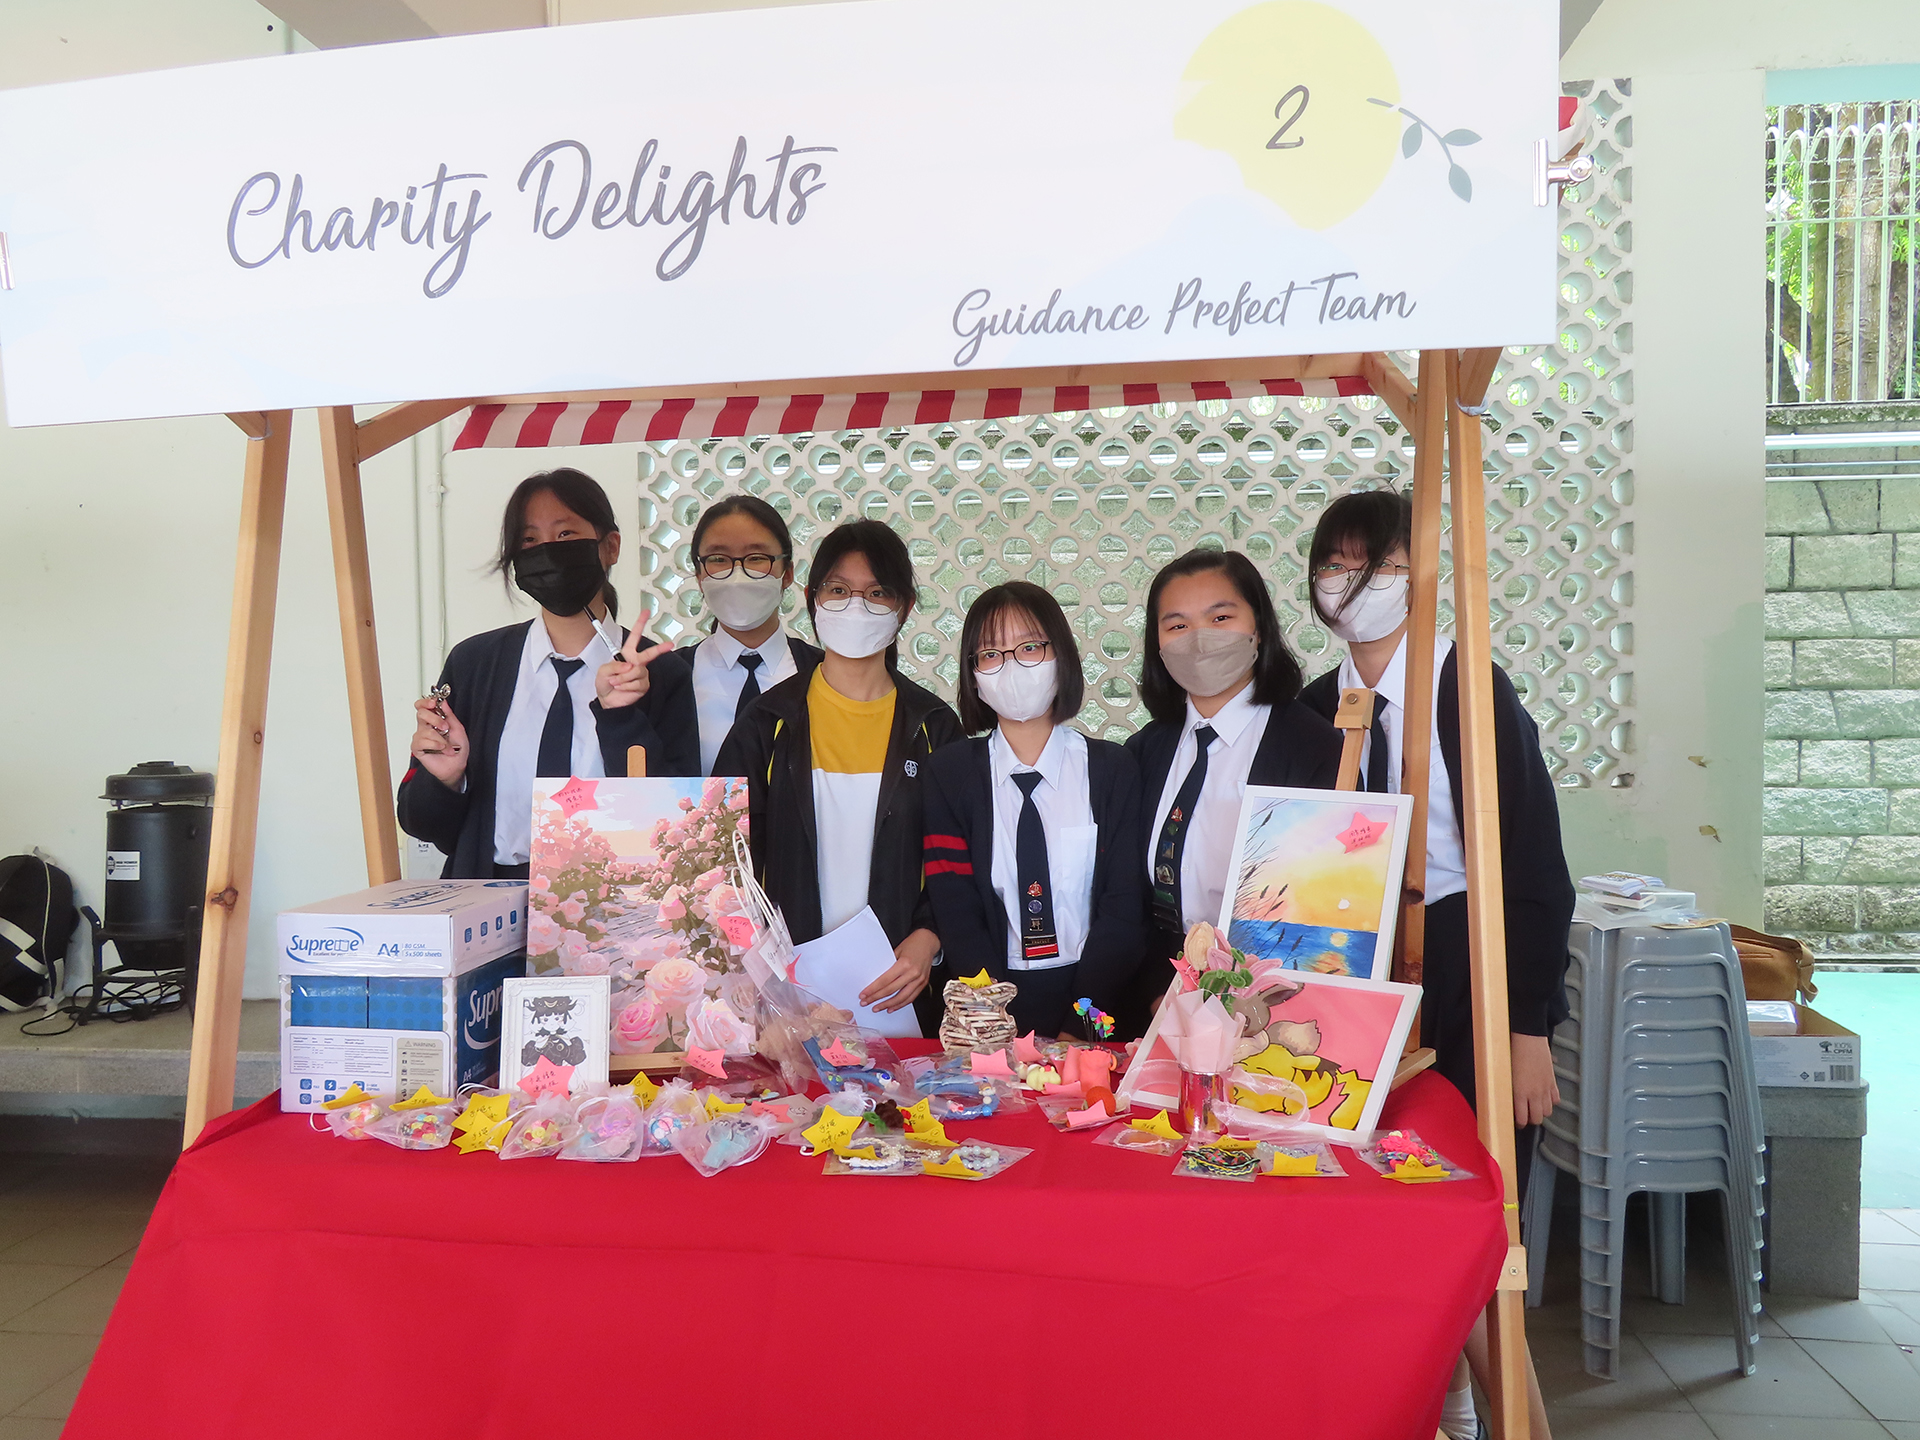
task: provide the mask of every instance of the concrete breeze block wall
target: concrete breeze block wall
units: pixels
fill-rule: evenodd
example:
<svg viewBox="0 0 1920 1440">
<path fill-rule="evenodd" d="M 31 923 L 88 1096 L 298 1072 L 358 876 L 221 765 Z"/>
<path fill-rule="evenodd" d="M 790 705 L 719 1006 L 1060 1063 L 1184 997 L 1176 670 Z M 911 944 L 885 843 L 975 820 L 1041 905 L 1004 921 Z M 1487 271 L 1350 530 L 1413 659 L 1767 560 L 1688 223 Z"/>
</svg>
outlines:
<svg viewBox="0 0 1920 1440">
<path fill-rule="evenodd" d="M 1766 486 L 1767 543 L 1763 842 L 1767 928 L 1798 935 L 1818 952 L 1836 956 L 1920 956 L 1920 477 L 1894 479 L 1769 481 Z"/>
</svg>

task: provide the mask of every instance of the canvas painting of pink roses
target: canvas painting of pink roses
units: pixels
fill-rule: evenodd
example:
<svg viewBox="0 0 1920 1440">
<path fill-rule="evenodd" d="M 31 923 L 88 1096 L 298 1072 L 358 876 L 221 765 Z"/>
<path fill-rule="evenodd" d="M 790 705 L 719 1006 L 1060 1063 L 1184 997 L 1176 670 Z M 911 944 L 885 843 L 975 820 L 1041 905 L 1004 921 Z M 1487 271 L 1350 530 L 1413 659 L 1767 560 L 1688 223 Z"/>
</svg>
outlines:
<svg viewBox="0 0 1920 1440">
<path fill-rule="evenodd" d="M 744 1055 L 753 1044 L 753 988 L 739 960 L 756 933 L 730 880 L 736 832 L 744 838 L 747 822 L 744 778 L 539 779 L 534 788 L 527 955 L 533 972 L 611 977 L 610 1042 L 614 1054 L 680 1051 L 693 1046 Z"/>
</svg>

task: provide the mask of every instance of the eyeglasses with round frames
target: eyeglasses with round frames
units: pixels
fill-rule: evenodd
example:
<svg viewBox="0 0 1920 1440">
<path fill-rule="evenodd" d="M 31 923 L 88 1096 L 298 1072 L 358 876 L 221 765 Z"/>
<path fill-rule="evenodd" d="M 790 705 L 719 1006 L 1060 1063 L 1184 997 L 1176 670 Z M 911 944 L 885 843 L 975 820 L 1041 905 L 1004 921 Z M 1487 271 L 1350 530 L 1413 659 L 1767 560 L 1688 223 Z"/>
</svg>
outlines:
<svg viewBox="0 0 1920 1440">
<path fill-rule="evenodd" d="M 751 553 L 740 558 L 714 553 L 695 558 L 695 572 L 704 578 L 723 579 L 730 577 L 738 566 L 749 578 L 765 578 L 774 574 L 789 557 L 785 554 L 773 555 L 762 553 Z"/>
<path fill-rule="evenodd" d="M 863 591 L 857 591 L 842 584 L 831 582 L 822 586 L 815 596 L 815 603 L 821 608 L 834 612 L 845 611 L 856 596 L 860 597 L 864 608 L 872 615 L 893 613 L 898 607 L 898 596 L 889 586 L 877 585 Z"/>
<path fill-rule="evenodd" d="M 1338 562 L 1331 562 L 1313 569 L 1314 585 L 1329 587 L 1337 585 L 1343 590 L 1351 588 L 1355 580 L 1365 572 L 1365 566 L 1351 567 Z M 1410 566 L 1384 562 L 1367 582 L 1367 588 L 1379 590 L 1389 588 L 1395 579 L 1410 576 Z"/>
<path fill-rule="evenodd" d="M 983 648 L 976 651 L 973 657 L 974 667 L 977 673 L 994 673 L 1001 669 L 1008 658 L 1012 658 L 1019 665 L 1030 668 L 1042 663 L 1051 647 L 1051 641 L 1026 641 L 1009 649 Z"/>
</svg>

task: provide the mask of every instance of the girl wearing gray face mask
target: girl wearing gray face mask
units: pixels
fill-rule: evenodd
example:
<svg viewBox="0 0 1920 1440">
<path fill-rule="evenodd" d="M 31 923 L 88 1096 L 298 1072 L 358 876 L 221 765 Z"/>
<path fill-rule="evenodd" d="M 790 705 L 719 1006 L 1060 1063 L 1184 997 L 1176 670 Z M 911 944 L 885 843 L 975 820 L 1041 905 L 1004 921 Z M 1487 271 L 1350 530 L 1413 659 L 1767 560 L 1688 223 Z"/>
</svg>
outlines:
<svg viewBox="0 0 1920 1440">
<path fill-rule="evenodd" d="M 1248 784 L 1331 789 L 1337 776 L 1340 740 L 1330 723 L 1298 703 L 1303 672 L 1284 640 L 1265 581 L 1249 559 L 1241 553 L 1198 550 L 1169 563 L 1154 579 L 1148 595 L 1140 694 L 1154 721 L 1126 742 L 1141 770 L 1150 907 L 1149 957 L 1120 1020 L 1126 1034 L 1139 1034 L 1172 977 L 1171 956 L 1179 950 L 1189 925 L 1218 920 L 1242 797 Z"/>
</svg>

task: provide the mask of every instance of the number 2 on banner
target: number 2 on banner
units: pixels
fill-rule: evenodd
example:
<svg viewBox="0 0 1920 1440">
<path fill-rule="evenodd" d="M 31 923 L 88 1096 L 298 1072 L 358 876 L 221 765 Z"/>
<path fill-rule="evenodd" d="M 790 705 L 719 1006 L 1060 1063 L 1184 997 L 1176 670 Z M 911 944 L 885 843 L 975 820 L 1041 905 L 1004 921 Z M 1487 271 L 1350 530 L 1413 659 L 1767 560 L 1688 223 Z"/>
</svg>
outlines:
<svg viewBox="0 0 1920 1440">
<path fill-rule="evenodd" d="M 1275 119 L 1282 119 L 1281 124 L 1267 143 L 1266 148 L 1270 150 L 1284 150 L 1301 147 L 1304 143 L 1304 138 L 1284 139 L 1288 132 L 1302 117 L 1310 99 L 1308 86 L 1296 84 L 1285 93 L 1274 108 Z M 1290 114 L 1282 118 L 1282 113 L 1297 97 L 1297 102 Z"/>
</svg>

